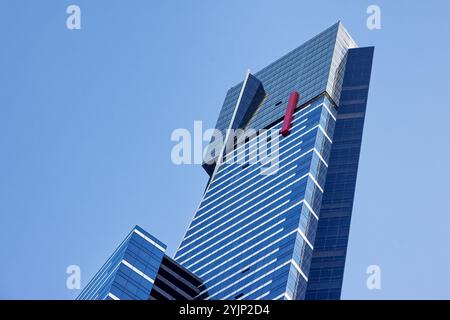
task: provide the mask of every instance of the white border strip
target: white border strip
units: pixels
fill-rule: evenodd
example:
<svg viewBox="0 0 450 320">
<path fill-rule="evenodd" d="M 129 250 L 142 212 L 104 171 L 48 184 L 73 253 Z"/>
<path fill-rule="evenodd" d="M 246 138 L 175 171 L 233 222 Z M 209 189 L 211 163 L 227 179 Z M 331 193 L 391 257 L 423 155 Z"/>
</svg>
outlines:
<svg viewBox="0 0 450 320">
<path fill-rule="evenodd" d="M 145 279 L 153 284 L 154 282 L 154 280 L 135 267 L 125 260 L 124 259 L 120 262 L 141 276 Z"/>
</svg>

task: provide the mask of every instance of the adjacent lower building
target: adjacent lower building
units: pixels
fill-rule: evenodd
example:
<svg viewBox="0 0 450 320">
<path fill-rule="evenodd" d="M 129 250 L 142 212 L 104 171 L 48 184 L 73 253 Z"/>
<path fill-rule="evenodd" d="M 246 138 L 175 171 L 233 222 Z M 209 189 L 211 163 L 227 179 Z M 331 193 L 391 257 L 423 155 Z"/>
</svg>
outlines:
<svg viewBox="0 0 450 320">
<path fill-rule="evenodd" d="M 249 300 L 268 299 L 296 300 L 309 299 L 340 299 L 355 190 L 374 48 L 370 47 L 359 48 L 342 24 L 338 22 L 291 52 L 256 73 L 247 72 L 244 80 L 228 90 L 216 124 L 216 133 L 208 146 L 203 165 L 209 179 L 197 210 L 173 259 L 164 254 L 166 246 L 137 226 L 80 295 L 78 299 L 153 299 Z"/>
<path fill-rule="evenodd" d="M 201 290 L 201 281 L 194 275 L 176 263 L 165 254 L 166 246 L 139 226 L 135 226 L 99 271 L 78 296 L 76 300 L 146 300 L 150 299 L 167 300 L 192 300 Z"/>
</svg>

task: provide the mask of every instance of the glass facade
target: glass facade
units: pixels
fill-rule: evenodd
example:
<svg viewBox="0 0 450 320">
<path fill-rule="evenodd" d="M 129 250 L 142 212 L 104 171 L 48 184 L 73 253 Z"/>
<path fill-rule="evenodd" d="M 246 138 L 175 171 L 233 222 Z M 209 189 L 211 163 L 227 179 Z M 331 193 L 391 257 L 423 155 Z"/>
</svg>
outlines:
<svg viewBox="0 0 450 320">
<path fill-rule="evenodd" d="M 294 89 L 300 93 L 300 106 L 326 91 L 334 103 L 338 105 L 342 82 L 346 51 L 350 48 L 355 48 L 356 44 L 340 22 L 339 22 L 329 28 L 255 74 L 254 75 L 262 84 L 267 95 L 246 125 L 246 126 L 257 130 L 268 126 L 276 120 L 282 118 L 284 114 L 286 99 Z M 230 127 L 234 111 L 238 102 L 243 83 L 240 83 L 228 90 L 215 127 L 224 133 L 226 129 Z M 210 175 L 212 171 L 205 166 Z"/>
<path fill-rule="evenodd" d="M 251 117 L 239 124 L 239 128 L 266 129 L 277 132 L 276 139 L 260 141 L 258 136 L 247 139 L 245 144 L 218 154 L 216 168 L 206 167 L 210 179 L 199 206 L 175 256 L 176 261 L 202 279 L 204 288 L 195 299 L 339 299 L 341 290 L 364 120 L 372 62 L 373 48 L 359 48 L 339 22 L 267 67 L 251 76 L 254 88 L 258 87 L 265 97 L 257 99 L 248 93 L 248 78 L 228 91 L 215 128 L 224 131 L 235 128 L 237 113 L 247 113 L 241 99 L 246 91 L 246 101 L 261 101 L 258 106 L 252 105 Z M 294 91 L 301 94 L 293 119 L 291 132 L 285 137 L 279 133 L 289 97 Z M 274 174 L 262 174 L 268 169 L 263 157 L 256 162 L 251 161 L 262 147 L 277 148 L 278 156 L 273 166 L 277 168 Z M 236 159 L 243 153 L 244 162 L 223 160 Z"/>
<path fill-rule="evenodd" d="M 359 159 L 369 86 L 374 47 L 351 49 L 348 52 L 346 65 L 332 148 L 320 215 L 308 285 L 306 299 L 340 299 L 350 225 L 356 182 Z"/>
<path fill-rule="evenodd" d="M 184 268 L 179 265 L 165 254 L 166 248 L 164 244 L 137 225 L 129 234 L 108 260 L 78 296 L 76 300 L 191 300 L 201 292 L 202 286 L 201 280 Z"/>
<path fill-rule="evenodd" d="M 147 300 L 151 290 L 166 249 L 165 245 L 137 225 L 129 234 L 108 260 L 78 296 L 77 300 Z"/>
<path fill-rule="evenodd" d="M 235 151 L 236 158 L 241 153 L 248 151 L 247 160 L 249 164 L 223 163 L 213 176 L 189 228 L 176 254 L 175 260 L 203 280 L 205 288 L 197 298 L 204 299 L 246 299 L 303 298 L 305 294 L 319 212 L 326 175 L 335 121 L 335 109 L 328 97 L 323 95 L 314 101 L 298 109 L 295 114 L 290 134 L 277 142 L 259 141 L 259 145 L 269 143 L 271 149 L 278 148 L 278 159 L 270 165 L 278 169 L 271 174 L 264 174 L 270 167 L 261 159 L 256 162 L 250 162 L 251 158 L 257 156 L 250 146 L 257 137 L 250 140 Z M 279 134 L 282 120 L 269 127 Z"/>
<path fill-rule="evenodd" d="M 198 296 L 203 289 L 203 284 L 201 280 L 193 274 L 182 267 L 173 260 L 167 256 L 164 256 L 148 300 L 192 300 L 197 296 Z"/>
<path fill-rule="evenodd" d="M 340 299 L 347 246 L 374 48 L 359 48 L 339 22 L 267 67 L 254 74 L 248 73 L 244 81 L 228 91 L 216 125 L 233 148 L 221 148 L 213 163 L 203 164 L 210 177 L 198 208 L 173 259 L 165 255 L 166 246 L 140 228 L 135 227 L 111 257 L 82 292 L 77 299 L 185 300 L 190 299 L 218 300 L 291 299 Z M 253 134 L 242 133 L 232 140 L 226 133 L 229 129 L 251 129 Z M 210 148 L 217 142 L 211 141 Z"/>
</svg>

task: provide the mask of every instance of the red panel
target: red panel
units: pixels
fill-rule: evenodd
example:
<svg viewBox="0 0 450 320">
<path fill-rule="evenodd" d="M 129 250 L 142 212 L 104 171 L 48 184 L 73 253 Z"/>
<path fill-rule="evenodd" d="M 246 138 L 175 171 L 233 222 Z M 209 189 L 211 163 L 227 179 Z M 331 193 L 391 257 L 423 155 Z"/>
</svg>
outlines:
<svg viewBox="0 0 450 320">
<path fill-rule="evenodd" d="M 291 129 L 292 119 L 293 121 L 293 115 L 298 103 L 299 97 L 300 96 L 298 92 L 297 91 L 293 91 L 290 96 L 289 99 L 285 114 L 281 131 L 281 134 L 284 136 L 288 135 Z"/>
</svg>

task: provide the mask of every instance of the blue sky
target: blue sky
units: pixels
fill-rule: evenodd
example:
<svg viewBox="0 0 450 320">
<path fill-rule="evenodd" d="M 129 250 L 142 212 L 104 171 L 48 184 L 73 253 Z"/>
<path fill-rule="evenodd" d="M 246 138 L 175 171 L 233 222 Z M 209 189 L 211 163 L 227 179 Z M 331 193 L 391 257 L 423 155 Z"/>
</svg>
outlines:
<svg viewBox="0 0 450 320">
<path fill-rule="evenodd" d="M 5 2 L 0 13 L 0 249 L 0 298 L 73 299 L 80 291 L 66 289 L 66 266 L 74 264 L 81 266 L 82 283 L 86 284 L 132 227 L 137 223 L 168 245 L 170 254 L 176 249 L 200 199 L 208 177 L 199 165 L 174 166 L 170 158 L 170 133 L 177 128 L 192 129 L 194 120 L 202 120 L 206 127 L 213 127 L 227 89 L 241 80 L 248 68 L 257 71 L 340 19 L 360 46 L 372 45 L 376 47 L 343 291 L 343 299 L 450 298 L 450 278 L 445 275 L 450 261 L 448 232 L 450 213 L 447 203 L 450 155 L 448 146 L 450 110 L 445 96 L 449 89 L 450 79 L 448 1 L 263 1 L 259 0 L 119 1 L 108 0 L 34 1 Z M 67 30 L 66 9 L 69 4 L 79 4 L 82 15 L 81 30 Z M 367 290 L 366 285 L 366 267 L 374 264 L 381 267 L 381 290 Z M 382 30 L 368 30 L 366 9 L 372 3 L 381 7 Z"/>
</svg>

